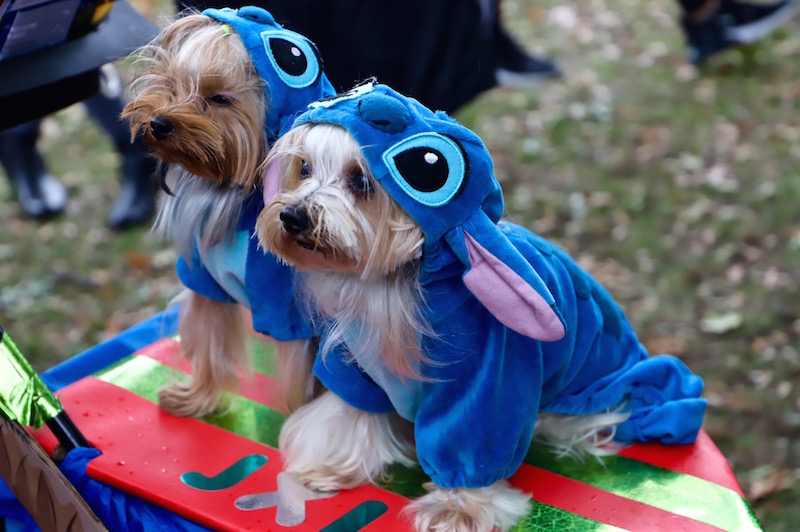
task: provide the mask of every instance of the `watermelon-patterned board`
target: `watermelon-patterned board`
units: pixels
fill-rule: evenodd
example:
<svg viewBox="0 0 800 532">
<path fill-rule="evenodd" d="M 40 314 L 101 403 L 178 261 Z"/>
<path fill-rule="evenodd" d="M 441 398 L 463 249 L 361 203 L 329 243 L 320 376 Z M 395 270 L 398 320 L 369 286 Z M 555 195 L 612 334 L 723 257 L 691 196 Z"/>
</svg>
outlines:
<svg viewBox="0 0 800 532">
<path fill-rule="evenodd" d="M 275 393 L 270 345 L 253 341 L 256 374 L 244 378 L 240 395 L 231 395 L 228 413 L 198 420 L 173 417 L 160 411 L 155 403 L 157 391 L 170 380 L 183 377 L 188 368 L 179 358 L 179 343 L 164 338 L 114 366 L 60 390 L 60 399 L 83 433 L 104 453 L 90 463 L 88 473 L 91 477 L 140 496 L 206 526 L 221 530 L 378 531 L 408 530 L 408 523 L 399 513 L 411 498 L 425 492 L 421 486 L 428 479 L 420 469 L 398 467 L 393 470 L 393 479 L 382 486 L 367 486 L 329 496 L 305 489 L 281 469 L 281 458 L 276 448 L 279 429 L 286 416 Z M 518 531 L 561 530 L 701 531 L 724 530 L 761 530 L 724 457 L 703 431 L 695 445 L 670 447 L 654 444 L 637 444 L 600 463 L 592 459 L 582 463 L 560 458 L 534 446 L 511 483 L 535 497 L 534 511 L 519 526 Z M 56 442 L 45 429 L 36 432 L 38 440 L 50 451 Z"/>
</svg>

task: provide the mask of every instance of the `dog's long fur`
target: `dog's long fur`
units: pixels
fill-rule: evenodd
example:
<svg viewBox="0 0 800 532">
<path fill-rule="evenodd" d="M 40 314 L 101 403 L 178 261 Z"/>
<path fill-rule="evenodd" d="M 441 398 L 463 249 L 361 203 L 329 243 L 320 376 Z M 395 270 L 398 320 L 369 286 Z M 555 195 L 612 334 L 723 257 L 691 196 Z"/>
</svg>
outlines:
<svg viewBox="0 0 800 532">
<path fill-rule="evenodd" d="M 261 166 L 268 152 L 264 121 L 267 106 L 262 83 L 240 38 L 232 30 L 223 31 L 221 23 L 195 12 L 173 21 L 148 45 L 139 50 L 137 62 L 146 66 L 132 84 L 134 95 L 122 114 L 130 121 L 132 136 L 140 135 L 158 159 L 169 166 L 161 186 L 171 193 L 161 197 L 154 230 L 172 241 L 183 256 L 189 258 L 195 245 L 201 253 L 231 237 L 241 214 L 243 201 L 259 183 Z M 159 391 L 159 405 L 166 411 L 179 416 L 201 416 L 216 409 L 224 391 L 238 389 L 240 368 L 249 369 L 245 338 L 247 331 L 237 304 L 216 302 L 189 291 L 181 297 L 179 332 L 184 355 L 192 364 L 192 380 L 187 383 L 175 383 Z M 311 399 L 315 385 L 311 372 L 315 342 L 299 340 L 291 342 L 277 342 L 279 391 L 291 411 Z M 159 134 L 154 127 L 154 118 L 172 129 L 166 134 Z"/>
<path fill-rule="evenodd" d="M 361 346 L 351 355 L 364 368 L 378 356 L 389 371 L 401 379 L 418 379 L 426 357 L 419 349 L 419 335 L 434 335 L 422 314 L 423 295 L 417 279 L 424 236 L 420 228 L 371 176 L 357 142 L 341 127 L 329 125 L 302 125 L 287 133 L 272 149 L 269 164 L 282 164 L 282 190 L 262 212 L 255 229 L 261 244 L 300 271 L 310 306 L 334 321 L 330 345 L 323 345 L 323 354 L 355 324 L 361 325 L 358 339 L 347 344 Z M 320 489 L 339 489 L 377 480 L 390 462 L 407 460 L 408 453 L 385 415 L 362 413 L 328 393 L 308 404 L 288 419 L 281 433 L 280 445 L 288 468 L 313 487 Z M 431 484 L 429 493 L 408 506 L 417 530 L 465 531 L 506 530 L 530 511 L 529 497 L 502 481 L 481 489 L 445 489 Z M 535 437 L 553 446 L 558 454 L 609 454 L 606 445 L 613 436 L 614 427 L 629 416 L 625 413 L 612 412 L 590 416 L 569 417 L 543 414 L 538 417 Z M 287 230 L 282 218 L 290 211 L 299 209 L 307 214 L 308 228 Z M 326 450 L 327 442 L 335 442 L 333 450 Z M 337 421 L 327 422 L 333 415 Z"/>
<path fill-rule="evenodd" d="M 168 238 L 184 256 L 188 257 L 192 254 L 195 237 L 199 234 L 200 240 L 197 244 L 200 249 L 206 250 L 224 241 L 231 236 L 242 213 L 242 205 L 248 191 L 240 186 L 219 186 L 215 182 L 190 173 L 180 166 L 173 165 L 166 171 L 165 184 L 171 193 L 159 195 L 159 208 L 154 226 L 154 232 L 159 235 Z"/>
<path fill-rule="evenodd" d="M 287 420 L 281 430 L 279 446 L 287 460 L 285 470 L 294 474 L 301 480 L 308 483 L 316 489 L 327 491 L 352 488 L 386 478 L 386 466 L 395 462 L 410 466 L 414 464 L 414 450 L 410 442 L 409 424 L 396 415 L 374 415 L 352 408 L 330 391 L 326 391 L 317 399 L 295 411 Z M 320 439 L 321 433 L 329 437 Z"/>
</svg>

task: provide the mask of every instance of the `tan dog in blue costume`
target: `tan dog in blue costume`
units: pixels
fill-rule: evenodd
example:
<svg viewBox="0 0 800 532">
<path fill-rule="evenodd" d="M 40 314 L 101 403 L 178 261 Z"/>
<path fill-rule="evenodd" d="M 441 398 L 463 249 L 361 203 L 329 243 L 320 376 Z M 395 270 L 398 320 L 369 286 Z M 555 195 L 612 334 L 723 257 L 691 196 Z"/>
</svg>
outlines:
<svg viewBox="0 0 800 532">
<path fill-rule="evenodd" d="M 431 479 L 430 493 L 411 504 L 417 530 L 480 531 L 510 528 L 530 511 L 529 496 L 510 487 L 506 480 L 519 467 L 535 435 L 564 450 L 602 454 L 609 444 L 656 440 L 671 444 L 692 443 L 700 428 L 706 404 L 700 397 L 703 382 L 679 360 L 667 355 L 649 357 L 611 296 L 563 251 L 518 225 L 499 222 L 504 204 L 488 152 L 478 137 L 442 113 L 434 112 L 384 86 L 367 84 L 335 99 L 312 104 L 273 149 L 269 172 L 283 175 L 280 190 L 273 197 L 268 186 L 256 233 L 264 246 L 295 267 L 324 334 L 314 371 L 329 391 L 295 412 L 285 423 L 279 440 L 287 470 L 317 489 L 339 489 L 377 480 L 391 461 L 409 463 L 414 455 Z M 396 431 L 398 416 L 414 424 L 414 445 Z"/>
<path fill-rule="evenodd" d="M 190 416 L 205 415 L 217 407 L 224 391 L 237 389 L 240 368 L 249 366 L 245 344 L 246 333 L 239 305 L 251 310 L 254 330 L 276 339 L 279 363 L 278 380 L 286 405 L 292 410 L 312 397 L 314 384 L 310 371 L 317 345 L 311 327 L 294 303 L 293 271 L 259 249 L 251 234 L 262 203 L 260 167 L 272 143 L 290 126 L 295 116 L 311 102 L 333 94 L 314 44 L 304 37 L 279 26 L 268 12 L 255 6 L 238 9 L 211 9 L 177 19 L 142 51 L 147 67 L 134 82 L 135 96 L 124 110 L 134 135 L 140 135 L 160 161 L 170 165 L 156 226 L 174 242 L 181 253 L 177 266 L 178 275 L 187 289 L 181 305 L 179 332 L 184 356 L 192 362 L 192 381 L 172 384 L 159 392 L 159 406 L 175 415 Z"/>
</svg>

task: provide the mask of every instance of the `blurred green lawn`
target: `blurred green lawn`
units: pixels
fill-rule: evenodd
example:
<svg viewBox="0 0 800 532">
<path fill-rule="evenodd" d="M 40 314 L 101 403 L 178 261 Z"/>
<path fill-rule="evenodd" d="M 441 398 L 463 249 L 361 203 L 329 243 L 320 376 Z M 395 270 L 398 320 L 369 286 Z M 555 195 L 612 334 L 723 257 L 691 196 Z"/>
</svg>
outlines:
<svg viewBox="0 0 800 532">
<path fill-rule="evenodd" d="M 727 456 L 767 531 L 800 531 L 800 391 L 797 386 L 800 369 L 800 208 L 800 17 L 759 45 L 725 53 L 700 72 L 686 65 L 676 6 L 671 0 L 600 0 L 561 4 L 552 0 L 506 0 L 503 4 L 507 26 L 529 50 L 556 57 L 566 72 L 564 80 L 525 90 L 496 89 L 483 94 L 456 115 L 483 137 L 494 157 L 497 175 L 505 187 L 508 216 L 564 246 L 617 297 L 650 352 L 670 352 L 683 358 L 705 381 L 710 407 L 704 427 Z M 69 189 L 70 207 L 63 218 L 43 224 L 22 219 L 5 180 L 0 179 L 0 293 L 0 321 L 40 371 L 113 335 L 160 310 L 180 289 L 173 270 L 174 252 L 143 229 L 113 234 L 102 225 L 118 189 L 116 153 L 78 105 L 46 119 L 41 144 L 50 168 Z M 166 11 L 157 5 L 140 4 L 151 16 Z"/>
</svg>

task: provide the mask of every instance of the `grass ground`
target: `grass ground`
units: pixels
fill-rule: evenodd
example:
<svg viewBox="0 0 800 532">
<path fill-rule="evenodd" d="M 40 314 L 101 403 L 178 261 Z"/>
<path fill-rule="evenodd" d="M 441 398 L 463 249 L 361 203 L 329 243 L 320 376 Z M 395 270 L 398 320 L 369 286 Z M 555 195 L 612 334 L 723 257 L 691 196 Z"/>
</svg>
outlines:
<svg viewBox="0 0 800 532">
<path fill-rule="evenodd" d="M 680 355 L 705 381 L 710 407 L 704 427 L 727 456 L 767 531 L 800 530 L 800 305 L 800 113 L 800 17 L 759 45 L 723 54 L 700 72 L 686 65 L 676 6 L 671 0 L 594 0 L 562 4 L 553 0 L 505 0 L 504 15 L 508 27 L 528 49 L 558 58 L 566 73 L 563 80 L 527 90 L 496 89 L 483 94 L 456 115 L 484 138 L 494 157 L 497 174 L 506 189 L 508 215 L 565 247 L 617 297 L 649 350 Z M 0 179 L 0 195 L 6 200 L 0 214 L 0 321 L 40 371 L 105 339 L 163 308 L 179 288 L 173 269 L 174 253 L 142 229 L 115 234 L 104 228 L 105 215 L 117 191 L 117 156 L 78 105 L 46 119 L 41 142 L 50 168 L 69 188 L 70 205 L 65 217 L 43 225 L 21 218 L 4 179 Z M 155 4 L 138 3 L 151 16 L 165 12 Z"/>
</svg>

